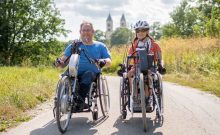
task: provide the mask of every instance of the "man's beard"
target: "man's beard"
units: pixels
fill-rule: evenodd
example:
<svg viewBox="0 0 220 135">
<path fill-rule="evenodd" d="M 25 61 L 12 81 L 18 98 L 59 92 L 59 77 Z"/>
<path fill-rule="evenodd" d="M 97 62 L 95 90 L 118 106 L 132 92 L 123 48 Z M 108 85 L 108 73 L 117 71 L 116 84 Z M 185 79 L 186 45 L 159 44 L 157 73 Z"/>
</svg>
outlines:
<svg viewBox="0 0 220 135">
<path fill-rule="evenodd" d="M 83 37 L 82 40 L 84 43 L 91 43 L 92 40 L 91 39 L 87 37 Z"/>
</svg>

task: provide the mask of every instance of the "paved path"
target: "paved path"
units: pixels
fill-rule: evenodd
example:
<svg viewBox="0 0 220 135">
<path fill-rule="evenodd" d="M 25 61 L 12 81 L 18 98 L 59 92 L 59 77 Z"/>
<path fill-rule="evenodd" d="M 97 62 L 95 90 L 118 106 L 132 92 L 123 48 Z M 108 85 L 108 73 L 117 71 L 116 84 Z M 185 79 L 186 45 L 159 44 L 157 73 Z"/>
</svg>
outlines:
<svg viewBox="0 0 220 135">
<path fill-rule="evenodd" d="M 107 77 L 110 86 L 111 106 L 109 116 L 108 118 L 104 119 L 101 116 L 97 122 L 93 122 L 91 113 L 83 113 L 73 114 L 68 130 L 65 135 L 130 135 L 141 135 L 145 134 L 150 135 L 220 135 L 220 99 L 212 95 L 187 87 L 177 85 L 172 83 L 164 82 L 164 93 L 165 103 L 164 122 L 162 123 L 155 121 L 155 112 L 147 114 L 147 120 L 148 128 L 146 133 L 143 132 L 143 128 L 141 114 L 134 114 L 133 119 L 129 112 L 127 118 L 124 122 L 120 117 L 119 108 L 119 77 Z M 56 122 L 54 120 L 52 112 L 52 106 L 46 109 L 30 121 L 23 123 L 17 127 L 10 130 L 8 132 L 0 133 L 2 135 L 59 135 L 61 134 L 58 130 Z"/>
</svg>

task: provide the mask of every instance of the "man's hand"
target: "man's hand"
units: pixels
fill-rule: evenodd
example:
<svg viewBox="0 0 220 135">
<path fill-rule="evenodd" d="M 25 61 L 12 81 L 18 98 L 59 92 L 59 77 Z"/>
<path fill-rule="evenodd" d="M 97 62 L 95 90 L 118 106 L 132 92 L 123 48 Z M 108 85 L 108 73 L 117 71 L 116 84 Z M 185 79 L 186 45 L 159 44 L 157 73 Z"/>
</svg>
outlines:
<svg viewBox="0 0 220 135">
<path fill-rule="evenodd" d="M 100 65 L 100 68 L 104 67 L 106 65 L 106 61 L 103 59 L 99 59 L 97 60 L 99 67 Z"/>
<path fill-rule="evenodd" d="M 60 59 L 62 58 L 56 58 L 55 63 L 54 61 L 54 65 L 57 67 L 59 66 L 64 62 Z"/>
</svg>

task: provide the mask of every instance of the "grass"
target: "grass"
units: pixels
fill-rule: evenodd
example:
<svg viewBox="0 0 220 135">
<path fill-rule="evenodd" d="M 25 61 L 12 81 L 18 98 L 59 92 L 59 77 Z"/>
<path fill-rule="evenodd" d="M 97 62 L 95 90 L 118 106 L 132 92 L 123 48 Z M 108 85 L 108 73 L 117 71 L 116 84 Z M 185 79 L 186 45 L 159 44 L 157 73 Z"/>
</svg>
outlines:
<svg viewBox="0 0 220 135">
<path fill-rule="evenodd" d="M 196 88 L 200 88 L 201 90 L 208 91 L 220 97 L 220 39 L 212 38 L 192 38 L 188 39 L 174 38 L 169 39 L 162 39 L 159 43 L 163 53 L 164 64 L 167 70 L 167 74 L 164 76 L 164 80 L 178 83 L 184 85 L 190 86 Z M 118 47 L 114 47 L 110 50 L 112 54 L 112 67 L 114 70 L 110 69 L 109 71 L 114 71 L 110 74 L 116 74 L 116 70 L 118 69 L 118 63 L 122 63 L 123 55 L 126 50 L 126 46 L 122 46 Z"/>
<path fill-rule="evenodd" d="M 190 86 L 195 88 L 199 88 L 202 90 L 210 92 L 220 97 L 220 39 L 208 38 L 196 38 L 186 39 L 174 38 L 172 39 L 164 39 L 160 41 L 161 49 L 162 47 L 163 52 L 165 67 L 167 68 L 168 74 L 164 78 L 165 80 L 178 83 L 184 85 Z"/>
<path fill-rule="evenodd" d="M 174 82 L 182 85 L 189 86 L 190 86 L 194 88 L 198 88 L 204 91 L 206 91 L 215 95 L 219 97 L 220 97 L 220 81 L 219 77 L 205 77 L 200 74 L 195 74 L 191 75 L 185 74 L 166 74 L 163 79 L 167 81 Z"/>
<path fill-rule="evenodd" d="M 116 74 L 116 73 L 119 68 L 119 64 L 122 63 L 123 63 L 123 58 L 127 56 L 127 50 L 128 50 L 130 45 L 128 44 L 129 45 L 125 45 L 115 46 L 111 48 L 110 49 L 112 61 L 111 67 L 107 68 L 104 68 L 104 73 L 106 73 L 110 75 L 112 75 Z"/>
<path fill-rule="evenodd" d="M 38 104 L 45 101 L 53 95 L 53 94 L 58 77 L 58 71 L 54 69 L 50 68 L 50 69 L 44 67 L 36 68 L 14 67 L 0 67 L 0 123 L 0 131 L 4 131 L 7 128 L 16 124 L 16 123 L 30 119 L 29 117 L 24 116 L 24 112 L 29 109 L 33 108 Z"/>
<path fill-rule="evenodd" d="M 163 52 L 164 60 L 165 65 L 169 72 L 170 73 L 180 73 L 191 74 L 196 72 L 205 76 L 212 76 L 216 75 L 216 76 L 220 75 L 220 39 L 202 38 L 182 39 L 175 38 L 171 39 L 165 39 L 160 41 L 160 44 Z"/>
</svg>

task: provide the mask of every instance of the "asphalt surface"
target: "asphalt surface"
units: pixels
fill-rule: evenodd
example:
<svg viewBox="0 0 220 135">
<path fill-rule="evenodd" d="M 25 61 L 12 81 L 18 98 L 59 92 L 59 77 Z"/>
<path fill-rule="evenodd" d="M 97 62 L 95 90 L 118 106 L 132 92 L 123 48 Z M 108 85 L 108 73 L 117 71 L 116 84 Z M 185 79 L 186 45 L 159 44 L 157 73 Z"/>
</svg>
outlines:
<svg viewBox="0 0 220 135">
<path fill-rule="evenodd" d="M 85 113 L 76 113 L 72 115 L 72 118 L 67 131 L 64 135 L 134 135 L 220 135 L 220 99 L 210 94 L 188 87 L 177 85 L 173 83 L 164 82 L 164 116 L 163 120 L 159 121 L 156 118 L 156 112 L 147 113 L 147 132 L 143 132 L 142 117 L 141 113 L 135 113 L 132 118 L 130 112 L 128 112 L 127 120 L 122 120 L 120 116 L 119 105 L 119 77 L 113 77 L 109 76 L 107 79 L 109 84 L 109 88 L 111 101 L 111 106 L 109 116 L 104 119 L 99 112 L 99 119 L 95 123 L 92 119 L 92 115 L 91 112 Z M 52 108 L 52 102 L 49 106 L 43 107 L 39 114 L 31 120 L 23 123 L 16 127 L 5 132 L 0 133 L 0 135 L 60 135 L 56 122 L 53 117 Z"/>
</svg>

